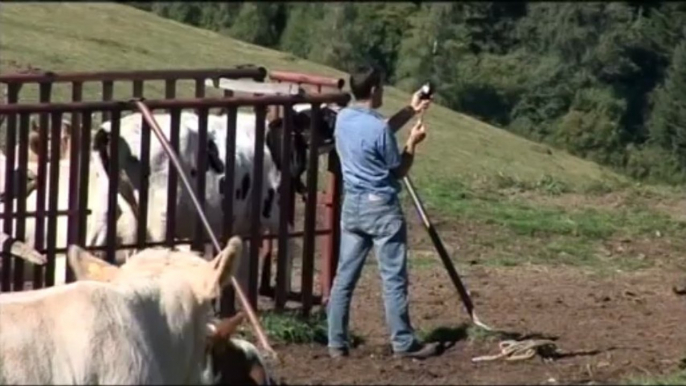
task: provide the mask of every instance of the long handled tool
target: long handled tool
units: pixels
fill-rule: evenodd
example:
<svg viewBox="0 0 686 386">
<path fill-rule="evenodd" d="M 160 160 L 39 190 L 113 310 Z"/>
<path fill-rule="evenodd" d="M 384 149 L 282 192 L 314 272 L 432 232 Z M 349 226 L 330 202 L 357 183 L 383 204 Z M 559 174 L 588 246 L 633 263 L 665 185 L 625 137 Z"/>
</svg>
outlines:
<svg viewBox="0 0 686 386">
<path fill-rule="evenodd" d="M 489 331 L 493 331 L 493 329 L 480 321 L 475 313 L 473 303 L 471 298 L 444 246 L 435 228 L 429 218 L 422 201 L 417 192 L 409 176 L 405 176 L 403 181 L 411 197 L 418 214 L 431 239 L 433 244 L 439 255 L 449 275 L 451 280 L 457 291 L 473 323 L 482 328 Z"/>
</svg>

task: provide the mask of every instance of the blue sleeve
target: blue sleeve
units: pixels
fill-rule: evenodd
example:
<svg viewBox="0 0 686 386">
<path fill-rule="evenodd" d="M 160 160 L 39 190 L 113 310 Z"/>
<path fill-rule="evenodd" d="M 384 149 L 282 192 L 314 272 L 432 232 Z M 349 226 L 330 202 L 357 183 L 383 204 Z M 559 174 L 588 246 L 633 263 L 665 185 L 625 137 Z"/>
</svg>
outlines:
<svg viewBox="0 0 686 386">
<path fill-rule="evenodd" d="M 387 125 L 384 125 L 383 129 L 377 144 L 378 151 L 385 163 L 387 168 L 391 170 L 395 169 L 400 166 L 401 160 L 396 138 L 394 134 Z"/>
</svg>

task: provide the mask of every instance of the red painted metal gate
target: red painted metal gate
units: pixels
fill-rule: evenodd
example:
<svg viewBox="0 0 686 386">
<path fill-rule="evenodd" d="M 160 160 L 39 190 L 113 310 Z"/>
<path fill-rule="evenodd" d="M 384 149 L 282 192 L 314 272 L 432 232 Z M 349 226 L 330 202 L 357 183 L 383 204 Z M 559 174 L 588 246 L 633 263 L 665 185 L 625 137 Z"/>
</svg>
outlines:
<svg viewBox="0 0 686 386">
<path fill-rule="evenodd" d="M 172 117 L 171 146 L 178 148 L 179 116 L 182 109 L 195 109 L 200 117 L 199 137 L 207 137 L 207 116 L 211 109 L 220 108 L 227 110 L 227 126 L 233 134 L 227 136 L 227 161 L 231 162 L 235 137 L 236 110 L 241 106 L 253 106 L 256 114 L 257 143 L 264 141 L 264 120 L 268 105 L 291 106 L 297 103 L 311 104 L 315 123 L 319 118 L 319 104 L 324 103 L 348 104 L 349 96 L 341 92 L 301 96 L 259 96 L 206 98 L 205 80 L 223 78 L 237 79 L 246 78 L 263 81 L 266 75 L 265 68 L 81 73 L 56 73 L 0 75 L 0 82 L 8 88 L 8 104 L 0 106 L 0 117 L 6 117 L 5 152 L 7 159 L 4 171 L 5 209 L 0 217 L 3 221 L 2 231 L 17 239 L 24 239 L 27 218 L 35 219 L 36 249 L 48 255 L 47 267 L 33 266 L 32 288 L 54 285 L 56 255 L 65 253 L 65 248 L 57 248 L 58 219 L 67 217 L 67 243 L 85 244 L 87 215 L 89 155 L 92 144 L 91 131 L 95 114 L 112 122 L 112 136 L 117 137 L 122 113 L 136 111 L 135 103 L 114 94 L 116 83 L 131 83 L 131 97 L 144 98 L 145 84 L 156 81 L 164 81 L 164 100 L 145 100 L 145 105 L 154 110 L 168 110 Z M 315 235 L 326 234 L 327 249 L 323 256 L 322 290 L 326 298 L 334 270 L 338 229 L 337 213 L 340 179 L 336 171 L 336 162 L 329 156 L 329 188 L 326 197 L 328 230 L 315 230 L 317 191 L 318 152 L 311 152 L 308 162 L 308 187 L 304 232 L 288 235 L 284 224 L 278 236 L 267 237 L 279 239 L 279 245 L 286 245 L 286 238 L 302 236 L 304 240 L 302 292 L 298 297 L 306 313 L 313 305 L 314 256 Z M 30 121 L 33 115 L 39 117 L 37 133 L 41 145 L 37 155 L 36 190 L 38 206 L 34 212 L 26 211 L 27 177 L 29 149 Z M 0 291 L 22 291 L 27 280 L 24 261 L 3 252 Z M 255 225 L 249 237 L 251 244 L 250 284 L 247 292 L 251 305 L 257 304 L 258 248 L 264 236 L 258 233 Z M 157 244 L 169 245 L 191 244 L 195 250 L 208 243 L 199 226 L 191 240 L 173 240 L 174 211 L 171 198 L 167 209 L 170 219 L 165 240 Z M 67 209 L 58 208 L 59 172 L 56 168 L 61 162 L 70 164 L 68 175 L 70 183 Z M 115 210 L 108 210 L 107 246 L 96 249 L 104 250 L 108 260 L 113 261 L 115 252 Z M 69 159 L 60 159 L 60 138 L 64 128 L 62 122 L 65 115 L 70 115 L 73 130 L 69 147 Z M 177 82 L 186 80 L 195 83 L 195 99 L 177 99 Z M 56 84 L 71 84 L 71 99 L 66 103 L 54 103 L 53 91 Z M 84 83 L 101 83 L 101 101 L 84 102 Z M 107 208 L 113 208 L 117 204 L 118 173 L 110 173 Z M 38 103 L 23 103 L 20 93 L 24 85 L 39 85 Z M 283 285 L 285 272 L 277 273 L 277 284 L 273 294 L 279 309 L 288 297 Z M 147 182 L 142 178 L 140 200 L 141 214 L 140 223 L 147 226 Z M 141 155 L 148 154 L 151 139 L 149 130 L 143 130 Z M 302 83 L 324 86 L 333 84 L 331 80 L 318 82 L 298 73 Z M 141 248 L 152 245 L 140 231 L 135 245 L 121 246 Z M 255 173 L 261 173 L 263 154 L 256 145 Z M 205 192 L 205 176 L 199 172 L 195 191 Z M 225 221 L 221 239 L 226 240 L 231 233 L 231 221 Z M 274 72 L 271 79 L 294 82 L 293 78 Z M 231 200 L 224 200 L 225 218 L 231 218 Z M 116 158 L 111 156 L 107 170 L 119 170 Z M 204 167 L 205 149 L 201 147 L 198 153 L 198 164 Z M 178 178 L 174 169 L 170 168 L 170 186 L 175 186 Z M 110 141 L 110 154 L 118 154 L 118 141 Z M 226 178 L 225 192 L 234 191 L 232 178 Z M 281 186 L 282 196 L 288 197 L 292 194 L 290 186 Z M 284 260 L 285 248 L 279 248 L 278 266 Z M 66 281 L 74 280 L 72 273 L 67 268 Z M 168 190 L 168 195 L 174 199 L 176 191 Z M 337 89 L 342 87 L 342 80 L 336 80 Z M 281 205 L 281 211 L 288 210 L 287 205 Z M 143 169 L 150 166 L 143 160 Z M 253 222 L 259 225 L 257 214 Z M 292 130 L 287 123 L 283 129 Z M 259 202 L 256 192 L 253 201 Z"/>
</svg>

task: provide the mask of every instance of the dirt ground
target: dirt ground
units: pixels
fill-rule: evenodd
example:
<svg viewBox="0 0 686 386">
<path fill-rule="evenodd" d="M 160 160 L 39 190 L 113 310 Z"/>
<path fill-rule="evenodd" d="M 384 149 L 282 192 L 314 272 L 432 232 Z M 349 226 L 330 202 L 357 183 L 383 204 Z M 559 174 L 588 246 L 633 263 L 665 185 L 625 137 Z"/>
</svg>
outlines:
<svg viewBox="0 0 686 386">
<path fill-rule="evenodd" d="M 616 383 L 632 376 L 656 376 L 677 371 L 686 353 L 686 297 L 672 293 L 672 285 L 684 279 L 682 272 L 659 269 L 601 275 L 580 268 L 529 266 L 498 268 L 482 266 L 479 257 L 457 267 L 472 293 L 477 311 L 482 321 L 499 330 L 515 334 L 540 336 L 555 340 L 560 355 L 550 362 L 538 357 L 525 361 L 511 362 L 499 361 L 471 363 L 473 357 L 498 353 L 498 339 L 467 336 L 465 329 L 469 319 L 441 263 L 411 267 L 411 316 L 416 329 L 424 332 L 443 327 L 447 348 L 441 356 L 423 361 L 392 358 L 384 319 L 381 286 L 374 260 L 371 255 L 354 296 L 351 313 L 351 331 L 365 341 L 352 350 L 349 358 L 332 361 L 323 345 L 275 345 L 283 360 L 275 369 L 277 379 L 288 384 L 596 384 Z M 461 237 L 469 237 L 469 229 L 456 229 L 450 224 L 441 224 L 442 232 L 450 251 Z M 411 224 L 412 247 L 429 251 L 428 241 L 418 224 Z M 479 255 L 478 251 L 469 251 L 468 256 Z M 459 260 L 464 251 L 453 254 Z"/>
</svg>

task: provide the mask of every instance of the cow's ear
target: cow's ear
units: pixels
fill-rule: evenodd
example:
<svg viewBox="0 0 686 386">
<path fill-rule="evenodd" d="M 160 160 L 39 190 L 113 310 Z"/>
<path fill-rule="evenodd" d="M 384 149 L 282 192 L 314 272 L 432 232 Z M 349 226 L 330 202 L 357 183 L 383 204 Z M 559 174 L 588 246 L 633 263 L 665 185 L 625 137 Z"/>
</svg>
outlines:
<svg viewBox="0 0 686 386">
<path fill-rule="evenodd" d="M 30 132 L 29 135 L 28 142 L 29 150 L 33 153 L 37 155 L 39 154 L 40 150 L 40 146 L 41 138 L 38 132 Z"/>
<path fill-rule="evenodd" d="M 211 263 L 213 268 L 212 271 L 212 275 L 207 282 L 208 286 L 206 288 L 210 291 L 205 295 L 209 298 L 214 298 L 216 295 L 216 289 L 224 287 L 230 283 L 230 279 L 242 253 L 243 245 L 241 238 L 237 236 L 233 236 L 228 242 L 227 245 L 224 249 Z"/>
<path fill-rule="evenodd" d="M 88 280 L 104 282 L 112 281 L 118 272 L 119 268 L 103 260 L 97 258 L 81 248 L 75 245 L 70 245 L 68 249 L 68 262 L 75 274 L 76 280 Z"/>
</svg>

